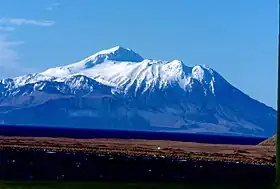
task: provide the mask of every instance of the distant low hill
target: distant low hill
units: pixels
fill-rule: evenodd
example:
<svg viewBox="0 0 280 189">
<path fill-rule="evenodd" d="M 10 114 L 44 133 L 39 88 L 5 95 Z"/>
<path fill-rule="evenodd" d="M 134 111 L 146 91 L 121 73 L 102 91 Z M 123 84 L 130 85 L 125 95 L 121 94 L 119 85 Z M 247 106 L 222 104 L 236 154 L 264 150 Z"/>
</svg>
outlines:
<svg viewBox="0 0 280 189">
<path fill-rule="evenodd" d="M 276 135 L 274 135 L 274 136 L 260 143 L 259 145 L 264 146 L 276 146 Z"/>
</svg>

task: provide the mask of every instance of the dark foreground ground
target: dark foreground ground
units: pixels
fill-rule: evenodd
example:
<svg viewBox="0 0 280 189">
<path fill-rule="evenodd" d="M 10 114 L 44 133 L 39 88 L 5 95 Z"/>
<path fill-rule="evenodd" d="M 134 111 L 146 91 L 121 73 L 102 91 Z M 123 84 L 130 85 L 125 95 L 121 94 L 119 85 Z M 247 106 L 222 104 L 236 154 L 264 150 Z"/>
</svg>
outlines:
<svg viewBox="0 0 280 189">
<path fill-rule="evenodd" d="M 101 189 L 113 189 L 111 188 L 118 189 L 273 189 L 273 186 L 267 185 L 257 185 L 259 186 L 253 185 L 237 185 L 239 184 L 231 185 L 217 185 L 186 183 L 149 183 L 127 182 L 96 182 L 92 183 L 84 182 L 83 183 L 79 182 L 4 182 L 0 183 L 0 189 L 96 189 L 94 188 Z"/>
<path fill-rule="evenodd" d="M 225 188 L 268 188 L 274 183 L 275 167 L 275 151 L 274 147 L 208 144 L 168 141 L 135 140 L 113 139 L 84 139 L 50 138 L 18 137 L 0 137 L 0 180 L 12 181 L 12 183 L 2 183 L 0 189 L 5 188 L 16 188 L 17 183 L 14 181 L 30 181 L 25 188 L 69 188 L 118 188 L 202 188 Z M 66 184 L 71 181 L 91 182 L 94 181 L 99 183 L 93 183 L 82 186 L 78 186 L 74 184 Z M 168 184 L 147 184 L 147 182 L 176 182 L 176 185 Z M 35 181 L 58 181 L 62 183 L 48 183 L 47 185 L 34 182 Z M 105 182 L 119 182 L 117 183 L 109 183 L 105 184 Z"/>
</svg>

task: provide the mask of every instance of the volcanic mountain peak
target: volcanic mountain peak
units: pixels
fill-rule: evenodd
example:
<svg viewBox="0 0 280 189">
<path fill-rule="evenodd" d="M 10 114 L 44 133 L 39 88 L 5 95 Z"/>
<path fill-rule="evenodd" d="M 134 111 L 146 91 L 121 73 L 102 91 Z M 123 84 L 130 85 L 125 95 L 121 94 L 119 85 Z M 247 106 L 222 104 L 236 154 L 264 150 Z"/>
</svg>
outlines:
<svg viewBox="0 0 280 189">
<path fill-rule="evenodd" d="M 141 93 L 152 90 L 156 88 L 161 89 L 172 85 L 180 87 L 183 91 L 190 90 L 194 84 L 198 82 L 206 93 L 210 93 L 214 94 L 215 82 L 216 82 L 215 77 L 219 77 L 219 80 L 224 79 L 212 69 L 204 65 L 200 65 L 192 67 L 188 67 L 181 60 L 164 61 L 160 60 L 144 59 L 137 53 L 130 49 L 118 46 L 101 51 L 79 62 L 65 66 L 51 68 L 41 73 L 35 74 L 30 74 L 15 78 L 14 79 L 16 86 L 21 86 L 30 83 L 35 83 L 39 81 L 49 80 L 63 82 L 68 78 L 77 75 L 83 75 L 93 79 L 102 84 L 112 86 L 119 89 L 123 89 L 125 93 L 132 89 L 136 92 L 141 89 Z"/>
<path fill-rule="evenodd" d="M 10 124 L 65 125 L 105 128 L 143 129 L 172 130 L 185 132 L 206 133 L 243 134 L 263 136 L 270 136 L 274 134 L 276 126 L 276 111 L 246 95 L 226 81 L 219 73 L 204 65 L 189 67 L 179 60 L 168 61 L 145 59 L 130 49 L 118 46 L 105 50 L 103 50 L 79 62 L 65 66 L 52 68 L 40 73 L 30 74 L 10 79 L 0 80 L 0 122 Z"/>
</svg>

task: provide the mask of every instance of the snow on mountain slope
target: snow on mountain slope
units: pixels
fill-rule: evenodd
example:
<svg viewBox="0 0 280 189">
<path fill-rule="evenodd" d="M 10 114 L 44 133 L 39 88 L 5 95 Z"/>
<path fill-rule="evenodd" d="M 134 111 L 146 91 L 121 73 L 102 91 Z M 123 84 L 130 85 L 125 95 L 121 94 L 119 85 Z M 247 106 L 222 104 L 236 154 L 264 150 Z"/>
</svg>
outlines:
<svg viewBox="0 0 280 189">
<path fill-rule="evenodd" d="M 186 132 L 236 134 L 241 134 L 264 136 L 270 136 L 274 134 L 276 126 L 276 111 L 269 107 L 249 97 L 228 83 L 222 76 L 212 69 L 204 65 L 189 67 L 178 60 L 166 61 L 145 59 L 130 49 L 117 46 L 110 49 L 101 51 L 83 60 L 73 64 L 49 69 L 43 72 L 31 74 L 10 79 L 0 80 L 0 122 L 8 124 L 27 124 L 90 127 L 135 129 L 146 130 L 153 129 Z"/>
<path fill-rule="evenodd" d="M 29 83 L 35 83 L 39 81 L 54 81 L 63 82 L 68 78 L 77 75 L 83 75 L 93 79 L 105 85 L 115 87 L 126 94 L 132 87 L 136 94 L 140 89 L 142 94 L 143 93 L 149 90 L 166 88 L 170 85 L 177 85 L 184 91 L 191 89 L 194 82 L 193 79 L 200 82 L 204 88 L 205 94 L 209 92 L 214 95 L 215 91 L 215 76 L 219 75 L 215 71 L 205 66 L 188 67 L 180 61 L 176 60 L 170 61 L 161 61 L 146 59 L 144 59 L 138 54 L 129 49 L 118 46 L 110 49 L 101 51 L 79 62 L 69 65 L 50 69 L 38 74 L 31 74 L 15 78 L 14 81 L 15 86 L 25 85 Z"/>
</svg>

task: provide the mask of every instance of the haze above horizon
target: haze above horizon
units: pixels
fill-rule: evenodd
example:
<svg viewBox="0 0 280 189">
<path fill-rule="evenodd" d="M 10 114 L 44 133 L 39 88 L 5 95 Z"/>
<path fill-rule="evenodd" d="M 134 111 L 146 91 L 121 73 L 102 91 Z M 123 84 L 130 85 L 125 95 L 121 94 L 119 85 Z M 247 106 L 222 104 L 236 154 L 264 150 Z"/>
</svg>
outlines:
<svg viewBox="0 0 280 189">
<path fill-rule="evenodd" d="M 91 1 L 87 0 L 82 1 L 50 0 L 43 1 L 29 0 L 24 1 L 18 0 L 1 0 L 0 5 L 0 62 L 1 78 L 12 77 L 35 72 L 41 72 L 48 68 L 70 64 L 83 59 L 101 50 L 110 48 L 117 45 L 132 49 L 145 58 L 168 60 L 178 59 L 183 61 L 186 65 L 191 66 L 199 64 L 205 64 L 216 70 L 232 84 L 250 96 L 276 109 L 277 71 L 277 38 L 278 12 L 276 0 L 267 1 L 259 0 L 237 0 L 233 1 L 213 0 L 181 0 L 171 1 L 163 0 L 160 4 L 156 1 L 100 0 Z"/>
</svg>

